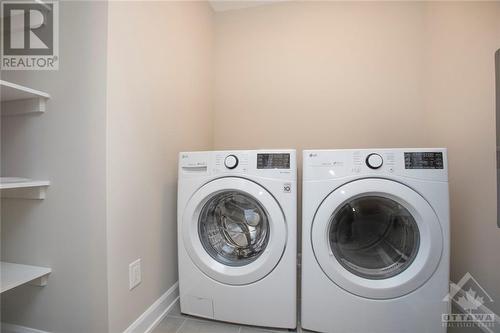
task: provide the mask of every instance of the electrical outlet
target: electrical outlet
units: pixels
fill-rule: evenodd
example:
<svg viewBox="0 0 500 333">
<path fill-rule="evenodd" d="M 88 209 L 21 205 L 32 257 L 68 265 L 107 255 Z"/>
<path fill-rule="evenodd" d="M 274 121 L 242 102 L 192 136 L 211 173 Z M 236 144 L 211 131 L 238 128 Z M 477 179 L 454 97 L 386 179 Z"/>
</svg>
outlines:
<svg viewBox="0 0 500 333">
<path fill-rule="evenodd" d="M 129 290 L 131 290 L 141 283 L 141 259 L 137 259 L 137 260 L 129 264 Z"/>
</svg>

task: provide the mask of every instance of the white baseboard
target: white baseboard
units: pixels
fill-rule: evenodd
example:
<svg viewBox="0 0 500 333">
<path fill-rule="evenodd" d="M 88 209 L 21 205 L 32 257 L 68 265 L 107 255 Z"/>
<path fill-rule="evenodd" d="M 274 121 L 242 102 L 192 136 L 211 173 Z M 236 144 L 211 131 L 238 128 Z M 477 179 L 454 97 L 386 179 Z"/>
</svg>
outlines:
<svg viewBox="0 0 500 333">
<path fill-rule="evenodd" d="M 4 333 L 50 333 L 45 331 L 40 330 L 13 324 L 7 323 L 1 323 L 1 332 Z"/>
<path fill-rule="evenodd" d="M 166 316 L 170 310 L 175 304 L 179 297 L 178 281 L 172 286 L 157 300 L 122 333 L 149 333 L 153 331 L 156 327 Z M 32 333 L 38 333 L 37 331 Z"/>
</svg>

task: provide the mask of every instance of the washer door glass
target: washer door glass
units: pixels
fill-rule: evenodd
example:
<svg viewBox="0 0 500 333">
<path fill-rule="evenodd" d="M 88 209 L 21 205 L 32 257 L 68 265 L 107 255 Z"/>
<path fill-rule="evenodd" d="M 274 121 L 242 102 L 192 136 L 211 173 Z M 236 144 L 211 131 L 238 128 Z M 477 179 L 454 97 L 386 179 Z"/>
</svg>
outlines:
<svg viewBox="0 0 500 333">
<path fill-rule="evenodd" d="M 355 275 L 369 279 L 384 279 L 392 277 L 402 272 L 412 263 L 418 252 L 420 238 L 417 223 L 408 210 L 398 203 L 388 198 L 376 196 L 366 196 L 353 199 L 344 204 L 331 218 L 329 229 L 329 241 L 331 250 L 342 266 Z"/>
<path fill-rule="evenodd" d="M 201 211 L 198 223 L 198 231 L 201 242 L 204 248 L 211 257 L 224 265 L 233 266 L 244 266 L 254 261 L 262 254 L 268 243 L 269 237 L 269 220 L 265 211 L 259 202 L 254 198 L 245 193 L 238 191 L 225 191 L 214 196 L 206 202 Z"/>
</svg>

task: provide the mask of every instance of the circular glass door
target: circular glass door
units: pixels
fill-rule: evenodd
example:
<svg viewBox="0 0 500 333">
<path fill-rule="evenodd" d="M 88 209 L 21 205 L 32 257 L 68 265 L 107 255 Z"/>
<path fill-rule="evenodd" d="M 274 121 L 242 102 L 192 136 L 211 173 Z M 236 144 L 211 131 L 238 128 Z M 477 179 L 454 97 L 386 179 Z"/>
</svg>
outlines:
<svg viewBox="0 0 500 333">
<path fill-rule="evenodd" d="M 418 288 L 430 278 L 440 262 L 443 248 L 443 234 L 438 217 L 427 201 L 418 193 L 407 186 L 397 182 L 383 179 L 361 179 L 346 184 L 331 192 L 317 209 L 311 226 L 311 240 L 314 254 L 319 265 L 331 281 L 348 292 L 362 297 L 374 299 L 388 299 L 402 296 L 411 292 Z"/>
<path fill-rule="evenodd" d="M 263 187 L 249 180 L 235 177 L 224 177 L 212 181 L 204 185 L 193 194 L 182 213 L 182 223 L 178 226 L 184 247 L 193 263 L 204 273 L 211 278 L 225 284 L 242 285 L 253 283 L 268 275 L 278 264 L 285 249 L 287 236 L 287 227 L 284 214 L 276 199 Z"/>
<path fill-rule="evenodd" d="M 264 209 L 256 199 L 243 192 L 237 191 L 227 191 L 214 196 L 203 206 L 199 219 L 199 236 L 204 248 L 210 255 L 214 259 L 223 264 L 231 266 L 242 266 L 252 262 L 258 258 L 264 251 L 269 241 L 269 220 Z"/>
<path fill-rule="evenodd" d="M 329 230 L 329 239 L 332 252 L 340 263 L 353 274 L 369 279 L 384 279 L 398 275 L 410 265 L 417 255 L 420 237 L 418 227 L 414 218 L 408 210 L 400 204 L 393 200 L 379 196 L 364 196 L 347 201 L 331 218 Z"/>
</svg>

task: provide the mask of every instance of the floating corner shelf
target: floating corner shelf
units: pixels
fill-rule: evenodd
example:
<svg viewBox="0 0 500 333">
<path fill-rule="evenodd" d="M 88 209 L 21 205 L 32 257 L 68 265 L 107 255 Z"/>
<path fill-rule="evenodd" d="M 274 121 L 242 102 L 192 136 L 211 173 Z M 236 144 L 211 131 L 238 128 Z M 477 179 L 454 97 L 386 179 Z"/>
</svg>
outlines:
<svg viewBox="0 0 500 333">
<path fill-rule="evenodd" d="M 0 293 L 7 291 L 27 283 L 38 286 L 46 286 L 48 281 L 48 275 L 52 272 L 51 268 L 28 265 L 24 265 L 6 262 L 0 262 Z"/>
<path fill-rule="evenodd" d="M 47 93 L 9 82 L 0 80 L 1 102 L 1 115 L 6 116 L 19 115 L 33 113 L 42 113 L 46 111 L 46 106 L 47 100 L 51 97 Z"/>
<path fill-rule="evenodd" d="M 0 180 L 0 189 L 2 198 L 32 199 L 40 200 L 45 199 L 46 195 L 46 191 L 51 182 L 47 181 L 38 181 L 24 178 L 20 178 L 2 177 Z"/>
</svg>

